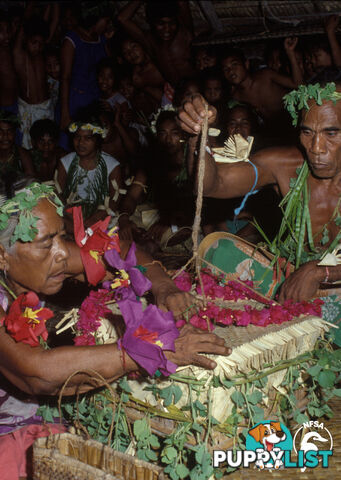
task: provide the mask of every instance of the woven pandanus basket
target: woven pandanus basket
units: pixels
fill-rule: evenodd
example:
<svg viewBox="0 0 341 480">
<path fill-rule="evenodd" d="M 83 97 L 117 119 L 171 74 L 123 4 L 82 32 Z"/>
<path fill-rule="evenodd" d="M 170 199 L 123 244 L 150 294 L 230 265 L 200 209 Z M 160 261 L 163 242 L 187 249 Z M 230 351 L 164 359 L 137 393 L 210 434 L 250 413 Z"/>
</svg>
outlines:
<svg viewBox="0 0 341 480">
<path fill-rule="evenodd" d="M 86 440 L 79 436 L 66 433 L 54 435 L 36 440 L 33 449 L 33 460 L 34 480 L 156 480 L 163 480 L 164 476 L 161 468 L 143 461 L 137 459 L 132 456 L 114 450 L 94 440 Z"/>
<path fill-rule="evenodd" d="M 222 424 L 231 413 L 234 404 L 230 399 L 236 387 L 226 388 L 211 388 L 212 380 L 215 375 L 226 381 L 239 374 L 247 375 L 254 370 L 261 372 L 264 364 L 271 364 L 281 360 L 289 360 L 313 349 L 317 340 L 329 328 L 321 318 L 310 316 L 306 316 L 278 325 L 270 325 L 265 328 L 252 325 L 245 327 L 230 326 L 226 327 L 216 327 L 214 332 L 219 336 L 225 339 L 226 344 L 233 348 L 230 357 L 216 356 L 210 356 L 218 363 L 214 371 L 208 371 L 196 366 L 182 367 L 177 370 L 182 376 L 198 380 L 206 380 L 198 398 L 201 403 L 206 404 L 210 403 L 211 415 Z M 173 383 L 177 384 L 182 391 L 182 396 L 176 406 L 180 408 L 188 403 L 190 394 L 190 388 L 186 383 L 178 382 L 174 379 L 170 381 L 166 380 L 151 379 L 146 381 L 133 380 L 129 382 L 134 397 L 153 406 L 157 405 L 155 398 L 146 388 L 156 385 L 160 388 L 164 388 Z M 263 389 L 265 409 L 265 415 L 271 411 L 271 402 L 286 374 L 287 370 L 283 369 L 269 375 L 267 385 Z M 229 308 L 240 308 L 245 301 L 230 302 Z M 297 400 L 302 402 L 304 395 L 304 388 L 297 392 Z M 250 299 L 247 303 L 257 308 L 257 302 Z M 163 408 L 161 399 L 159 407 Z M 264 305 L 258 304 L 260 308 Z"/>
</svg>

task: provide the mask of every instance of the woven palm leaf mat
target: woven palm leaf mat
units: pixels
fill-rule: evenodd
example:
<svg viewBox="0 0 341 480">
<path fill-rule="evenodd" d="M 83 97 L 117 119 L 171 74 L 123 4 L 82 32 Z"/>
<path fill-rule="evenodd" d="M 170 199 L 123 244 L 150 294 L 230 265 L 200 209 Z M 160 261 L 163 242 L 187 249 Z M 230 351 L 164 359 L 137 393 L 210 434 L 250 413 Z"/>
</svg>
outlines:
<svg viewBox="0 0 341 480">
<path fill-rule="evenodd" d="M 319 419 L 319 422 L 323 422 L 325 426 L 330 432 L 333 438 L 333 455 L 329 459 L 329 468 L 322 468 L 320 465 L 313 469 L 308 469 L 304 472 L 297 468 L 288 468 L 284 470 L 272 471 L 268 471 L 249 468 L 245 469 L 241 469 L 227 476 L 222 477 L 222 480 L 270 480 L 275 479 L 316 480 L 337 480 L 341 479 L 341 398 L 335 397 L 328 403 L 334 413 L 333 419 Z M 296 460 L 295 455 L 292 453 L 292 461 Z M 294 428 L 298 425 L 291 425 Z"/>
</svg>

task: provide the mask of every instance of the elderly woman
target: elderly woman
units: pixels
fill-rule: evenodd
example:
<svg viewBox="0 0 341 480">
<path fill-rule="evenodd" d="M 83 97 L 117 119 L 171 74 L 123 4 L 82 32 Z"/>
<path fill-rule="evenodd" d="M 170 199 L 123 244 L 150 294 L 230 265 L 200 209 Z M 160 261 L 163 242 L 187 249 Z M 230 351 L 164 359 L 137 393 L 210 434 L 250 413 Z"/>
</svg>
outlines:
<svg viewBox="0 0 341 480">
<path fill-rule="evenodd" d="M 97 220 L 105 216 L 104 204 L 109 200 L 108 206 L 110 206 L 111 210 L 115 210 L 119 195 L 119 190 L 122 182 L 120 164 L 115 158 L 101 150 L 102 142 L 106 135 L 106 130 L 102 128 L 98 122 L 94 119 L 93 121 L 85 122 L 75 122 L 70 125 L 69 130 L 73 135 L 74 152 L 69 153 L 60 160 L 57 175 L 57 179 L 60 186 L 63 198 L 67 204 L 76 204 L 82 206 L 83 213 L 87 221 L 87 225 L 91 225 Z"/>
<path fill-rule="evenodd" d="M 22 295 L 32 290 L 41 297 L 59 292 L 66 276 L 84 277 L 84 271 L 88 272 L 86 262 L 82 263 L 82 252 L 74 243 L 66 240 L 61 203 L 50 187 L 34 183 L 23 192 L 18 194 L 2 206 L 0 212 L 0 268 L 3 273 L 1 300 L 2 309 L 10 312 L 2 319 L 5 327 L 0 327 L 0 372 L 2 376 L 0 395 L 0 436 L 0 473 L 0 479 L 5 480 L 25 475 L 25 450 L 37 437 L 47 435 L 49 429 L 43 430 L 35 414 L 37 406 L 32 399 L 14 396 L 9 394 L 15 388 L 29 395 L 56 395 L 65 381 L 73 372 L 93 369 L 102 375 L 109 383 L 122 376 L 139 368 L 126 349 L 123 355 L 117 344 L 94 346 L 63 346 L 47 350 L 38 344 L 33 347 L 18 340 L 19 323 L 25 316 L 33 331 L 37 322 L 32 312 L 39 312 L 31 305 L 24 310 L 25 301 L 14 322 L 10 296 L 27 297 Z M 212 334 L 200 333 L 186 326 L 175 340 L 175 351 L 161 350 L 168 361 L 181 365 L 194 364 L 211 369 L 215 367 L 215 362 L 198 354 L 202 352 L 224 354 L 230 353 L 222 340 Z M 164 310 L 173 309 L 176 316 L 194 303 L 192 297 L 179 291 L 157 263 L 141 251 L 137 251 L 137 261 L 147 269 L 146 275 L 152 283 L 152 291 L 157 304 Z M 93 388 L 88 378 L 79 372 L 69 383 L 65 393 L 72 395 L 78 390 L 85 391 Z M 121 258 L 125 258 L 129 245 L 121 242 Z M 101 258 L 95 265 L 103 264 Z M 106 236 L 105 232 L 101 232 L 101 237 Z"/>
</svg>

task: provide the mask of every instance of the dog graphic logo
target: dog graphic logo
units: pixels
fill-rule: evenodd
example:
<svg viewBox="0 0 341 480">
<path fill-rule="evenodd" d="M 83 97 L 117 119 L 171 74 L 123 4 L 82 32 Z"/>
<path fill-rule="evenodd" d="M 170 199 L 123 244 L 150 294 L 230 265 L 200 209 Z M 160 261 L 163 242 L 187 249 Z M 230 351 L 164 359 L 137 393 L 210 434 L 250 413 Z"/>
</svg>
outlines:
<svg viewBox="0 0 341 480">
<path fill-rule="evenodd" d="M 284 425 L 277 421 L 263 421 L 248 431 L 246 439 L 246 449 L 256 451 L 258 455 L 256 466 L 261 469 L 278 469 L 283 467 L 283 462 L 282 457 L 285 450 L 291 450 L 293 445 L 291 433 Z"/>
</svg>

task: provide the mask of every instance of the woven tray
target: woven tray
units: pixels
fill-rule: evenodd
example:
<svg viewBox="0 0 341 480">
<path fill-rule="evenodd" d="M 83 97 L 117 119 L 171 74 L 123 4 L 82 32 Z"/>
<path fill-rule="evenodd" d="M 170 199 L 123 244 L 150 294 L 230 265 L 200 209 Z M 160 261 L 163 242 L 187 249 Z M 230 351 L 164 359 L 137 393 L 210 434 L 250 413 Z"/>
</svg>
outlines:
<svg viewBox="0 0 341 480">
<path fill-rule="evenodd" d="M 94 440 L 86 440 L 79 436 L 66 433 L 54 435 L 36 440 L 33 449 L 33 480 L 164 480 L 163 470 L 159 467 L 137 459 L 132 456 L 114 450 Z"/>
</svg>

